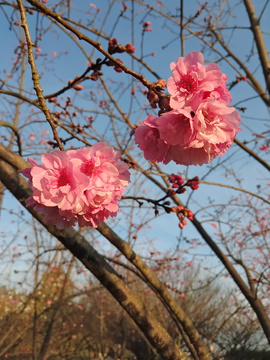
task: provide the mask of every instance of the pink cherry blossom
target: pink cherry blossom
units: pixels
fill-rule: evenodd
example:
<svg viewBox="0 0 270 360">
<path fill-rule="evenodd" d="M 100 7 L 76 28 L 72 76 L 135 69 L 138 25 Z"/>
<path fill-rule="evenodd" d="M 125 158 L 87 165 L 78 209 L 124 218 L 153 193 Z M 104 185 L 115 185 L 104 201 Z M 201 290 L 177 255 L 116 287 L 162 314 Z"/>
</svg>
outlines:
<svg viewBox="0 0 270 360">
<path fill-rule="evenodd" d="M 198 108 L 195 114 L 194 119 L 194 127 L 196 128 L 197 134 L 196 139 L 189 145 L 193 147 L 198 147 L 205 146 L 206 143 L 220 145 L 226 142 L 227 146 L 231 145 L 235 136 L 239 130 L 238 128 L 240 123 L 240 116 L 234 107 L 230 107 L 221 102 L 214 99 L 212 99 L 209 101 L 203 102 Z"/>
<path fill-rule="evenodd" d="M 160 135 L 160 138 L 168 144 L 173 145 L 181 145 L 182 147 L 189 146 L 190 142 L 194 139 L 194 123 L 191 115 L 189 111 L 184 109 L 179 109 L 177 110 L 173 110 L 162 114 L 156 121 Z"/>
<path fill-rule="evenodd" d="M 144 153 L 146 160 L 162 162 L 166 164 L 173 160 L 176 164 L 189 165 L 200 165 L 209 163 L 217 156 L 222 156 L 232 144 L 240 125 L 240 116 L 234 107 L 227 106 L 231 101 L 231 95 L 226 86 L 227 76 L 221 72 L 217 64 L 204 65 L 204 59 L 203 54 L 195 51 L 184 57 L 179 58 L 176 62 L 171 64 L 172 75 L 167 82 L 168 91 L 171 95 L 170 100 L 171 111 L 164 112 L 158 117 L 149 114 L 145 120 L 140 122 L 135 132 L 135 142 Z M 150 99 L 150 105 L 154 107 Z M 155 104 L 159 102 L 155 99 Z"/>
<path fill-rule="evenodd" d="M 70 210 L 74 207 L 78 197 L 82 196 L 85 187 L 88 183 L 88 179 L 86 175 L 76 172 L 75 172 L 67 154 L 59 150 L 55 150 L 54 152 L 42 156 L 42 161 L 43 165 L 36 165 L 31 169 L 31 173 L 33 189 L 33 198 L 39 203 L 48 207 L 53 206 L 57 206 L 62 210 Z"/>
<path fill-rule="evenodd" d="M 135 142 L 142 151 L 143 149 L 145 159 L 147 160 L 161 162 L 163 161 L 170 146 L 164 141 L 160 138 L 160 134 L 158 129 L 157 122 L 158 118 L 152 115 L 148 115 L 144 121 L 139 122 L 139 127 L 135 131 Z"/>
<path fill-rule="evenodd" d="M 140 149 L 144 151 L 144 155 L 147 160 L 162 162 L 166 164 L 172 161 L 184 165 L 200 165 L 209 163 L 217 156 L 222 156 L 232 144 L 234 138 L 239 130 L 240 116 L 234 108 L 228 106 L 222 102 L 217 101 L 213 98 L 200 104 L 196 112 L 191 115 L 186 109 L 174 110 L 162 114 L 159 118 L 149 114 L 145 121 L 140 122 L 140 126 L 135 130 L 135 141 L 138 145 Z"/>
<path fill-rule="evenodd" d="M 32 159 L 28 159 L 29 163 L 33 166 L 22 171 L 23 175 L 27 177 L 34 193 L 27 199 L 27 206 L 31 206 L 38 212 L 44 215 L 44 219 L 45 223 L 55 225 L 59 228 L 72 227 L 77 223 L 81 226 L 86 226 L 97 227 L 100 222 L 117 215 L 118 209 L 118 202 L 121 198 L 125 186 L 128 186 L 130 174 L 127 169 L 128 165 L 120 161 L 120 152 L 115 152 L 113 148 L 103 143 L 98 143 L 90 148 L 85 148 L 63 152 L 56 150 L 51 153 L 42 156 L 42 166 Z"/>
<path fill-rule="evenodd" d="M 173 144 L 167 153 L 164 163 L 168 163 L 171 159 L 178 164 L 187 165 L 200 165 L 209 163 L 217 156 L 222 156 L 228 149 L 231 146 L 236 135 L 239 130 L 240 116 L 234 107 L 230 107 L 221 102 L 212 99 L 209 101 L 205 102 L 200 105 L 193 118 L 193 126 L 194 128 L 193 137 L 189 143 L 185 143 Z M 191 131 L 189 127 L 187 131 Z"/>
<path fill-rule="evenodd" d="M 171 146 L 166 156 L 166 158 L 164 158 L 164 164 L 168 164 L 170 161 L 174 161 L 177 164 L 186 165 L 184 166 L 195 165 L 200 165 L 204 164 L 209 163 L 211 162 L 211 158 L 208 153 L 203 150 L 205 149 L 195 148 L 182 148 L 177 145 L 175 146 Z"/>
<path fill-rule="evenodd" d="M 222 74 L 221 81 L 219 85 L 212 91 L 206 92 L 208 91 L 203 92 L 202 95 L 204 99 L 211 98 L 215 98 L 215 99 L 220 101 L 223 102 L 228 105 L 232 100 L 232 97 L 226 85 L 228 78 L 225 74 Z"/>
<path fill-rule="evenodd" d="M 221 98 L 223 96 L 227 99 L 227 92 L 225 83 L 226 79 L 226 75 L 222 74 L 217 64 L 204 65 L 204 57 L 202 53 L 194 51 L 184 57 L 180 57 L 176 62 L 171 63 L 170 67 L 172 71 L 172 75 L 169 79 L 167 84 L 168 90 L 171 96 L 170 106 L 174 109 L 181 108 L 187 105 L 192 101 L 194 97 L 202 92 L 209 94 L 213 91 L 216 91 Z M 222 95 L 224 91 L 226 95 Z"/>
</svg>

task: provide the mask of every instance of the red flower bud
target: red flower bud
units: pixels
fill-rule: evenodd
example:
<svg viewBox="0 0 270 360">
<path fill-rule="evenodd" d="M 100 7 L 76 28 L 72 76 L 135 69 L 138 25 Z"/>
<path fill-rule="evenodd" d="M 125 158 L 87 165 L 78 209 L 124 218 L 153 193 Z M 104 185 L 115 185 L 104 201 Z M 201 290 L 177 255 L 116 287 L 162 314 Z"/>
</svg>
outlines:
<svg viewBox="0 0 270 360">
<path fill-rule="evenodd" d="M 117 46 L 118 42 L 116 38 L 113 38 L 109 40 L 108 47 L 108 51 L 111 55 L 114 51 L 116 46 Z"/>
<path fill-rule="evenodd" d="M 114 70 L 119 73 L 121 73 L 123 70 L 119 67 L 114 67 Z"/>
<path fill-rule="evenodd" d="M 157 102 L 158 104 L 159 98 L 158 96 L 154 91 L 150 90 L 147 95 L 147 98 L 149 102 L 152 107 L 152 108 L 156 108 L 157 107 L 156 104 Z"/>
<path fill-rule="evenodd" d="M 147 21 L 142 24 L 143 27 L 147 27 L 151 25 L 151 22 L 149 21 Z"/>
<path fill-rule="evenodd" d="M 126 43 L 125 49 L 126 47 L 126 52 L 129 53 L 134 53 L 135 52 L 135 48 L 132 43 L 128 43 L 127 45 Z"/>
<path fill-rule="evenodd" d="M 120 67 L 116 65 L 114 68 L 115 71 L 119 73 L 123 71 L 121 67 L 120 69 Z M 121 63 L 123 63 L 121 59 L 116 59 Z"/>
<path fill-rule="evenodd" d="M 77 85 L 73 87 L 75 90 L 79 91 L 83 89 L 83 86 L 81 85 Z"/>
</svg>

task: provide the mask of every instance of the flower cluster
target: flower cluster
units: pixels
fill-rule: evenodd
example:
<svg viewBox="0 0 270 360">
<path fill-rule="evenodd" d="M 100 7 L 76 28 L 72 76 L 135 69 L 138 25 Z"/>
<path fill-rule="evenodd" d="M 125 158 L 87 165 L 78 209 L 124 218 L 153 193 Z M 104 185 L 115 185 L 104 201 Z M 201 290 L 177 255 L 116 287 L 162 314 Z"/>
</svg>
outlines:
<svg viewBox="0 0 270 360">
<path fill-rule="evenodd" d="M 150 29 L 150 25 L 153 24 L 149 21 L 147 21 L 142 24 L 143 30 L 144 31 L 150 32 L 154 30 L 151 28 Z"/>
<path fill-rule="evenodd" d="M 158 117 L 149 114 L 145 120 L 140 122 L 135 132 L 135 141 L 139 148 L 144 151 L 144 155 L 147 160 L 168 163 L 172 160 L 178 164 L 187 165 L 200 165 L 211 162 L 217 156 L 222 156 L 231 145 L 239 129 L 241 117 L 234 107 L 227 106 L 231 101 L 231 95 L 226 86 L 227 76 L 221 72 L 217 64 L 213 63 L 204 66 L 204 55 L 199 52 L 191 52 L 185 57 L 180 57 L 175 63 L 171 63 L 172 76 L 168 80 L 167 87 L 170 94 L 170 106 L 171 110 L 163 113 Z"/>
<path fill-rule="evenodd" d="M 185 181 L 181 175 L 177 174 L 178 175 L 173 174 L 169 177 L 169 181 L 172 185 L 172 189 L 176 189 L 177 193 L 182 193 L 186 191 L 186 187 L 189 187 L 193 190 L 197 190 L 199 187 L 199 181 L 200 181 L 198 176 L 193 177 L 195 178 L 190 179 L 185 182 Z"/>
<path fill-rule="evenodd" d="M 182 206 L 176 206 L 171 208 L 171 211 L 176 213 L 177 217 L 178 217 L 179 223 L 178 225 L 180 229 L 183 229 L 186 224 L 187 226 L 187 220 L 186 222 L 185 217 L 190 220 L 193 220 L 194 216 L 194 213 L 189 209 Z"/>
<path fill-rule="evenodd" d="M 27 177 L 34 193 L 26 200 L 26 205 L 32 207 L 38 212 L 44 215 L 44 222 L 48 224 L 54 224 L 60 229 L 73 226 L 77 223 L 81 226 L 97 227 L 100 222 L 104 221 L 109 217 L 115 217 L 118 211 L 118 203 L 124 190 L 124 187 L 128 185 L 130 176 L 128 169 L 128 165 L 119 160 L 120 156 L 120 152 L 115 152 L 113 148 L 103 143 L 98 143 L 90 148 L 81 148 L 77 150 L 71 150 L 64 152 L 56 150 L 51 153 L 42 156 L 42 165 L 40 165 L 33 159 L 27 159 L 32 166 L 23 170 L 22 174 Z"/>
<path fill-rule="evenodd" d="M 112 38 L 109 40 L 108 47 L 108 51 L 110 54 L 121 53 L 126 52 L 131 54 L 135 52 L 135 48 L 132 43 L 129 43 L 124 46 L 123 46 L 119 44 L 117 39 L 116 38 Z"/>
<path fill-rule="evenodd" d="M 176 175 L 172 174 L 169 178 L 169 182 L 172 183 L 172 188 L 177 188 L 177 189 L 182 186 L 185 182 L 185 181 L 182 176 L 178 174 Z"/>
</svg>

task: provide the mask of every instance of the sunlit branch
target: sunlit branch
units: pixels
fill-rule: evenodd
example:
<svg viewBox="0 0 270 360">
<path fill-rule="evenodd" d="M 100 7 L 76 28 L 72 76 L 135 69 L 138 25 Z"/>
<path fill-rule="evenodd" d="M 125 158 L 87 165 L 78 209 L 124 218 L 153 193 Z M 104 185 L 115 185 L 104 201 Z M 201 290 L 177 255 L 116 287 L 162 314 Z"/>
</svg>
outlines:
<svg viewBox="0 0 270 360">
<path fill-rule="evenodd" d="M 7 90 L 0 89 L 0 94 L 2 94 L 14 97 L 19 99 L 23 101 L 41 109 L 41 108 L 37 101 L 33 100 L 30 99 L 22 95 L 22 94 L 11 91 L 7 91 Z"/>
<path fill-rule="evenodd" d="M 75 25 L 79 26 L 79 27 L 95 34 L 109 41 L 110 39 L 111 38 L 100 31 L 92 28 L 91 28 L 71 19 L 66 19 L 68 18 L 63 17 L 63 19 Z M 131 57 L 145 67 L 156 79 L 160 79 L 161 78 L 146 62 L 142 59 L 138 57 L 134 54 L 129 54 Z"/>
<path fill-rule="evenodd" d="M 216 37 L 218 41 L 226 51 L 230 57 L 236 61 L 236 62 L 242 69 L 250 80 L 250 83 L 254 89 L 261 97 L 265 103 L 269 106 L 270 102 L 269 96 L 267 96 L 264 90 L 259 83 L 252 73 L 248 68 L 230 49 L 225 43 L 222 38 L 221 35 L 214 31 L 212 28 L 211 31 Z M 201 36 L 199 32 L 192 31 L 189 26 L 181 24 L 188 32 L 199 39 L 210 48 L 232 67 L 236 72 L 242 76 L 241 72 L 229 61 L 227 57 L 222 54 L 215 46 L 208 41 L 202 36 Z M 148 8 L 173 22 L 179 26 L 180 26 L 180 22 L 176 20 L 164 13 L 149 5 L 139 2 L 141 6 L 145 6 Z"/>
<path fill-rule="evenodd" d="M 47 229 L 47 231 L 61 242 L 75 257 L 79 259 L 84 266 L 95 275 L 100 282 L 105 286 L 133 319 L 159 354 L 166 360 L 184 360 L 188 358 L 182 349 L 177 346 L 163 326 L 157 320 L 145 307 L 141 300 L 136 295 L 132 289 L 128 287 L 122 278 L 89 243 L 81 234 L 72 229 L 59 230 L 55 226 L 44 223 L 42 215 L 38 214 L 30 207 L 26 209 Z M 0 179 L 5 185 L 20 202 L 24 207 L 26 198 L 31 194 L 31 190 L 26 181 L 18 174 L 18 170 L 29 166 L 22 158 L 6 150 L 4 146 L 0 144 L 0 162 L 1 168 Z M 201 360 L 209 360 L 209 357 L 202 357 Z M 108 229 L 103 222 L 104 226 L 99 229 Z"/>
<path fill-rule="evenodd" d="M 270 61 L 268 55 L 268 53 L 262 33 L 260 26 L 260 22 L 256 15 L 253 2 L 249 0 L 244 0 L 244 2 L 250 21 L 252 33 L 253 33 L 260 60 L 260 61 L 265 79 L 266 86 L 268 90 L 268 94 L 270 94 Z M 268 96 L 268 106 L 270 106 L 270 101 Z"/>
<path fill-rule="evenodd" d="M 270 171 L 270 164 L 266 162 L 253 151 L 250 149 L 240 141 L 239 140 L 235 138 L 234 141 L 235 143 L 251 156 L 255 159 L 269 171 Z"/>
<path fill-rule="evenodd" d="M 19 133 L 16 130 L 18 126 L 19 122 L 19 118 L 21 107 L 21 103 L 22 103 L 20 99 L 18 99 L 15 108 L 15 112 L 13 120 L 13 130 L 14 128 L 12 135 L 10 139 L 10 142 L 9 149 L 13 149 L 12 148 L 14 137 L 16 134 L 19 150 L 19 154 L 22 155 L 21 152 L 21 142 Z M 22 93 L 24 85 L 25 78 L 26 64 L 26 54 L 27 53 L 23 52 L 22 61 L 21 73 L 20 77 L 19 88 L 19 92 Z"/>
<path fill-rule="evenodd" d="M 69 134 L 70 134 L 72 138 L 76 139 L 81 142 L 86 146 L 90 147 L 91 145 L 88 140 L 83 139 L 77 135 L 76 136 L 75 132 L 69 129 L 67 125 L 66 127 L 62 122 L 57 119 L 52 115 L 55 123 Z M 98 139 L 92 136 L 91 136 L 94 140 L 98 141 Z"/>
<path fill-rule="evenodd" d="M 45 115 L 46 119 L 50 125 L 55 139 L 58 145 L 60 150 L 65 151 L 63 146 L 56 130 L 56 127 L 51 117 L 51 115 L 47 107 L 46 103 L 40 83 L 40 76 L 37 70 L 34 57 L 33 50 L 33 45 L 32 41 L 27 22 L 25 10 L 23 4 L 21 0 L 17 0 L 20 12 L 21 20 L 21 25 L 24 30 L 28 48 L 28 61 L 30 65 L 32 74 L 33 86 L 36 92 L 41 109 Z"/>
<path fill-rule="evenodd" d="M 19 154 L 22 155 L 21 140 L 20 135 L 18 131 L 15 127 L 15 126 L 7 122 L 1 121 L 0 122 L 0 126 L 2 126 L 10 128 L 16 136 L 17 140 L 18 150 Z"/>
<path fill-rule="evenodd" d="M 265 91 L 262 87 L 259 82 L 253 74 L 245 64 L 236 55 L 227 45 L 222 38 L 220 34 L 215 31 L 211 29 L 212 34 L 213 33 L 220 44 L 232 59 L 239 65 L 253 85 L 254 90 L 258 93 L 267 106 L 270 106 L 270 100 Z"/>
<path fill-rule="evenodd" d="M 103 79 L 104 78 L 100 77 L 100 80 L 103 86 L 111 101 L 117 110 L 128 126 L 132 129 L 134 129 L 134 126 L 130 121 L 129 117 L 123 112 L 118 103 L 115 99 L 113 95 L 108 87 L 106 83 Z"/>
<path fill-rule="evenodd" d="M 266 203 L 270 205 L 270 202 L 266 199 L 256 194 L 241 188 L 240 188 L 230 185 L 219 183 L 212 182 L 206 181 L 200 181 L 200 184 L 205 184 L 217 186 L 228 188 L 241 192 L 245 193 L 257 198 Z"/>
<path fill-rule="evenodd" d="M 91 71 L 91 66 L 89 66 L 83 73 L 83 74 L 77 77 L 66 86 L 59 90 L 53 93 L 45 95 L 44 98 L 44 99 L 48 99 L 56 97 L 66 92 L 66 91 L 71 89 L 77 84 L 84 80 L 85 80 L 86 75 Z"/>
<path fill-rule="evenodd" d="M 150 90 L 150 89 L 154 91 L 159 95 L 165 96 L 164 94 L 157 90 L 155 85 L 154 85 L 143 76 L 129 68 L 115 58 L 107 51 L 101 46 L 101 44 L 95 41 L 88 37 L 71 25 L 58 14 L 54 12 L 36 0 L 27 0 L 28 2 L 48 16 L 51 17 L 61 24 L 67 29 L 73 33 L 81 40 L 85 41 L 95 48 L 113 63 L 122 69 L 126 73 L 134 77 L 144 85 Z"/>
</svg>

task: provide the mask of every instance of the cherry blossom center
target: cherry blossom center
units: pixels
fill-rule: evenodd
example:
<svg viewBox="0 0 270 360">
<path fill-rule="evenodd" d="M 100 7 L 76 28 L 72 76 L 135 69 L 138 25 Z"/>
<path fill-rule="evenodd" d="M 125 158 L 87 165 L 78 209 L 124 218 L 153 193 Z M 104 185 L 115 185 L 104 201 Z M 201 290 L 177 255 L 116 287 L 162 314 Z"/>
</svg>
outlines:
<svg viewBox="0 0 270 360">
<path fill-rule="evenodd" d="M 60 174 L 57 180 L 57 188 L 64 186 L 68 184 L 69 184 L 69 180 L 66 172 L 66 169 L 61 169 L 60 172 Z"/>
<path fill-rule="evenodd" d="M 94 172 L 95 168 L 95 163 L 94 159 L 91 159 L 87 161 L 82 164 L 80 168 L 80 171 L 88 176 L 92 176 Z"/>
<path fill-rule="evenodd" d="M 179 82 L 179 87 L 183 90 L 188 91 L 186 92 L 191 93 L 195 91 L 197 91 L 196 90 L 198 86 L 197 82 L 192 76 L 188 75 L 182 75 L 182 76 Z"/>
</svg>

